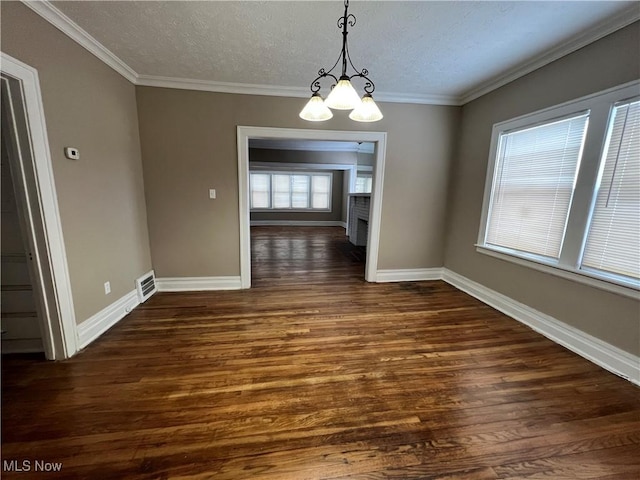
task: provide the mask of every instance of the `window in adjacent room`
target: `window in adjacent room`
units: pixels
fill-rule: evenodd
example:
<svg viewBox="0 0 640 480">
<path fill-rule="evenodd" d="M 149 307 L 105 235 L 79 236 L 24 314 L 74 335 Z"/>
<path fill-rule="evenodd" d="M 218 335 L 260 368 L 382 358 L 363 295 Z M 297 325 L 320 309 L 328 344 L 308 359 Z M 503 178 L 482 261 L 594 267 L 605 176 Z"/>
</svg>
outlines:
<svg viewBox="0 0 640 480">
<path fill-rule="evenodd" d="M 331 195 L 332 173 L 303 173 L 279 172 L 250 172 L 250 201 L 252 210 L 297 211 L 331 211 Z"/>
<path fill-rule="evenodd" d="M 358 173 L 356 178 L 355 193 L 371 193 L 372 189 L 372 174 Z"/>
<path fill-rule="evenodd" d="M 640 82 L 629 84 L 495 125 L 493 130 L 481 225 L 477 247 L 480 252 L 553 273 L 624 293 L 630 292 L 616 285 L 640 290 L 640 96 Z"/>
</svg>

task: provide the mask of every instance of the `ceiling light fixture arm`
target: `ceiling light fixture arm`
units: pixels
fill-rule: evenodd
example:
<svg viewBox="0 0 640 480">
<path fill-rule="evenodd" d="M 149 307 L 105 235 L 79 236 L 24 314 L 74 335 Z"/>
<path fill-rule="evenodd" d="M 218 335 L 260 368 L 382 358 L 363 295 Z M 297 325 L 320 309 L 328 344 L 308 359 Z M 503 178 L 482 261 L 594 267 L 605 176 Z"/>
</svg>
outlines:
<svg viewBox="0 0 640 480">
<path fill-rule="evenodd" d="M 318 76 L 311 82 L 310 88 L 312 93 L 311 97 L 298 116 L 304 120 L 316 122 L 330 120 L 333 116 L 332 110 L 352 110 L 348 118 L 360 122 L 374 122 L 382 119 L 383 115 L 374 100 L 372 94 L 376 88 L 374 82 L 368 77 L 369 73 L 367 69 L 357 69 L 351 59 L 348 44 L 348 27 L 356 25 L 356 17 L 348 12 L 349 0 L 344 0 L 344 14 L 337 20 L 337 25 L 342 34 L 342 47 L 337 60 L 330 69 L 321 68 L 318 72 Z M 328 96 L 324 99 L 320 93 L 322 81 L 329 76 L 334 81 Z M 363 79 L 365 93 L 361 98 L 350 81 L 356 77 Z M 354 71 L 350 76 L 346 71 L 349 67 Z M 340 75 L 335 71 L 340 67 Z"/>
<path fill-rule="evenodd" d="M 350 57 L 349 52 L 347 39 L 348 33 L 348 26 L 354 27 L 357 21 L 354 15 L 348 13 L 349 0 L 344 0 L 345 7 L 343 16 L 338 19 L 337 24 L 338 28 L 342 30 L 342 48 L 338 58 L 332 67 L 328 71 L 323 68 L 318 71 L 318 75 L 311 83 L 310 89 L 313 94 L 318 93 L 321 88 L 320 80 L 327 77 L 331 77 L 334 81 L 331 88 L 341 79 L 346 79 L 350 80 L 356 77 L 364 78 L 365 82 L 364 91 L 371 95 L 375 89 L 375 84 L 368 76 L 369 73 L 367 69 L 358 70 L 354 65 Z M 341 62 L 341 74 L 339 78 L 331 73 L 336 67 Z M 347 70 L 349 64 L 355 72 L 352 76 L 347 75 Z"/>
</svg>

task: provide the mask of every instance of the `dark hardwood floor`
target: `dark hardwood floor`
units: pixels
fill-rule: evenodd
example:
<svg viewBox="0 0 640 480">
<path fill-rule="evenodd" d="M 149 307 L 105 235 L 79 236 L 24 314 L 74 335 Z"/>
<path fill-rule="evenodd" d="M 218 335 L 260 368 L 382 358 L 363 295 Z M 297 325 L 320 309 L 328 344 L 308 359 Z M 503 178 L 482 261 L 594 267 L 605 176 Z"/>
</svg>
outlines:
<svg viewBox="0 0 640 480">
<path fill-rule="evenodd" d="M 3 473 L 3 478 L 246 479 L 610 479 L 640 479 L 640 390 L 441 281 L 368 285 L 364 281 L 363 250 L 349 247 L 340 228 L 252 228 L 253 289 L 242 291 L 157 294 L 81 353 L 65 362 L 46 362 L 32 355 L 2 358 L 2 457 L 5 470 L 10 460 L 30 461 L 31 472 Z M 63 463 L 61 473 L 35 473 L 35 460 Z"/>
</svg>

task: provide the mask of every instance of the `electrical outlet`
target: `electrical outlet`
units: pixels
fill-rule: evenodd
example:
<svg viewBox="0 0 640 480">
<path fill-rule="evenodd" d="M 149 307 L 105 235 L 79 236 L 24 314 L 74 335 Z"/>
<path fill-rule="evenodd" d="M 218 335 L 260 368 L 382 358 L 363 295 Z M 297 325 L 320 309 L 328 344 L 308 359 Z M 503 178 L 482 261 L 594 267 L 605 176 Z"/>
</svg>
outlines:
<svg viewBox="0 0 640 480">
<path fill-rule="evenodd" d="M 216 190 L 214 189 L 209 189 L 209 198 L 212 199 L 216 199 Z"/>
<path fill-rule="evenodd" d="M 110 282 L 108 281 L 104 283 L 104 287 L 105 295 L 110 293 L 111 291 Z"/>
</svg>

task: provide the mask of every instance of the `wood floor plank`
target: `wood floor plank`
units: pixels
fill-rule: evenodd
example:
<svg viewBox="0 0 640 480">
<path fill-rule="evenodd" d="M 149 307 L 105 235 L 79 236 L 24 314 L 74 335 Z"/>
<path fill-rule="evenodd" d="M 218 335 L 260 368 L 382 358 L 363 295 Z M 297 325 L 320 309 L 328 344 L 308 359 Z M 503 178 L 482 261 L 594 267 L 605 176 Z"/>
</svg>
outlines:
<svg viewBox="0 0 640 480">
<path fill-rule="evenodd" d="M 252 227 L 252 289 L 245 291 L 158 293 L 77 356 L 64 362 L 46 362 L 35 354 L 2 357 L 2 460 L 63 462 L 62 472 L 46 472 L 47 478 L 204 479 L 428 479 L 451 480 L 640 478 L 640 390 L 441 281 L 374 284 L 364 282 L 364 249 L 349 245 L 341 228 Z M 2 472 L 2 478 L 43 478 L 43 472 Z"/>
</svg>

